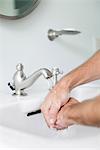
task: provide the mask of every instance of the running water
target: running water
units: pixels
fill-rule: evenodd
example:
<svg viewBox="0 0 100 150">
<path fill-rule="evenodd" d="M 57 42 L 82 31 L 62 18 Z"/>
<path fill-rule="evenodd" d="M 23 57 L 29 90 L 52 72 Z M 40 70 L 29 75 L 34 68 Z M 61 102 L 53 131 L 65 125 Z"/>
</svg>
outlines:
<svg viewBox="0 0 100 150">
<path fill-rule="evenodd" d="M 53 82 L 51 78 L 47 80 L 48 82 L 48 88 L 50 91 L 53 87 Z"/>
</svg>

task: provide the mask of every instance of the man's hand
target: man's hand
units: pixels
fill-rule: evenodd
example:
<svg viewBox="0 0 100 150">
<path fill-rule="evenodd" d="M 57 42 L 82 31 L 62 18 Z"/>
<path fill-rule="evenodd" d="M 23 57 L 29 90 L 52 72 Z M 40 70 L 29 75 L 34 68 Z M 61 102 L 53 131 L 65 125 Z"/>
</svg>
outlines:
<svg viewBox="0 0 100 150">
<path fill-rule="evenodd" d="M 56 123 L 55 128 L 59 130 L 63 129 L 68 128 L 68 126 L 72 125 L 76 122 L 73 120 L 72 121 L 71 115 L 72 117 L 71 111 L 71 107 L 79 103 L 76 99 L 72 98 L 70 98 L 68 102 L 62 107 L 57 116 L 57 120 Z"/>
<path fill-rule="evenodd" d="M 52 128 L 53 128 L 56 122 L 57 116 L 58 113 L 61 107 L 66 103 L 67 103 L 67 102 L 69 98 L 69 88 L 65 88 L 63 83 L 61 80 L 51 91 L 47 96 L 45 99 L 45 100 L 41 107 L 41 110 L 44 116 L 48 126 Z"/>
<path fill-rule="evenodd" d="M 84 102 L 79 102 L 75 99 L 71 98 L 66 105 L 62 107 L 58 114 L 55 128 L 58 129 L 62 129 L 66 128 L 71 125 L 75 124 L 79 124 L 84 125 L 100 127 L 100 96 L 97 96 L 97 97 L 83 101 Z"/>
</svg>

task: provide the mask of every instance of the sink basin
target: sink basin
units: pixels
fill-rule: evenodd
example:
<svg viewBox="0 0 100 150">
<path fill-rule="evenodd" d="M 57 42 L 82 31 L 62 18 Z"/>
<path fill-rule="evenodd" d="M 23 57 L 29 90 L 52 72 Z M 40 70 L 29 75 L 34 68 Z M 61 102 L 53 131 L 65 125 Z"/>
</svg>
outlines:
<svg viewBox="0 0 100 150">
<path fill-rule="evenodd" d="M 67 140 L 71 139 L 71 141 L 80 140 L 80 139 L 85 140 L 88 142 L 92 138 L 96 140 L 97 136 L 100 136 L 100 130 L 99 128 L 83 126 L 79 125 L 74 125 L 70 127 L 67 129 L 61 131 L 57 131 L 53 129 L 49 129 L 46 124 L 42 114 L 38 114 L 28 117 L 27 118 L 27 113 L 23 112 L 24 109 L 24 112 L 26 107 L 25 104 L 20 100 L 18 100 L 18 101 L 10 105 L 6 105 L 5 107 L 0 107 L 0 125 L 19 131 L 30 134 L 31 135 L 35 135 L 39 137 L 43 137 L 47 139 L 55 139 L 62 140 L 62 141 L 67 139 Z M 82 101 L 88 98 L 91 98 L 100 94 L 100 88 L 92 87 L 88 87 L 82 86 L 84 87 L 79 87 L 75 89 L 71 92 L 71 96 L 72 96 Z M 37 94 L 38 96 L 36 97 L 39 97 L 39 92 L 31 97 L 32 99 L 29 103 L 31 103 L 31 106 L 32 104 L 34 109 L 34 102 Z M 46 94 L 45 92 L 43 93 L 41 93 L 40 96 L 43 98 Z M 22 102 L 24 105 L 23 109 L 22 107 Z M 13 99 L 16 99 L 16 97 L 13 97 Z M 26 103 L 27 105 L 28 103 L 28 102 Z"/>
</svg>

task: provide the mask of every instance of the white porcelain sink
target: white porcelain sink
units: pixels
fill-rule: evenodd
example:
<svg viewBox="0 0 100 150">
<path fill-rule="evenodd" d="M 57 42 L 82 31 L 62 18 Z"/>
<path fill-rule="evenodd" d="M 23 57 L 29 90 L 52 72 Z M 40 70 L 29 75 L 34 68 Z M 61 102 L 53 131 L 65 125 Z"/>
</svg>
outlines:
<svg viewBox="0 0 100 150">
<path fill-rule="evenodd" d="M 27 106 L 22 107 L 22 103 L 25 104 L 19 100 L 16 103 L 16 97 L 13 97 L 14 100 L 15 98 L 14 102 L 4 107 L 0 107 L 0 125 L 8 127 L 22 132 L 23 133 L 27 133 L 34 136 L 34 135 L 38 137 L 49 139 L 62 140 L 60 141 L 66 140 L 70 140 L 75 142 L 77 139 L 77 141 L 80 140 L 84 141 L 85 139 L 88 143 L 92 137 L 94 142 L 94 138 L 97 142 L 97 136 L 100 136 L 100 130 L 99 128 L 76 125 L 69 127 L 69 128 L 62 131 L 56 131 L 48 128 L 45 122 L 42 114 L 38 114 L 28 117 L 27 116 L 24 112 L 23 114 L 23 107 L 25 111 L 25 107 Z M 100 88 L 92 87 L 81 87 L 74 89 L 70 95 L 80 100 L 81 101 L 85 99 L 90 98 L 96 96 L 100 94 Z M 36 98 L 36 94 L 35 93 L 35 97 L 34 94 L 31 98 L 33 99 L 30 102 L 30 104 L 34 106 L 34 101 L 37 100 L 33 98 Z M 42 96 L 42 99 L 46 94 L 47 93 L 42 93 L 40 96 Z M 39 93 L 37 93 L 38 95 L 37 97 L 39 97 L 39 95 Z M 10 99 L 10 96 L 9 97 Z M 28 105 L 28 102 L 27 103 Z"/>
</svg>

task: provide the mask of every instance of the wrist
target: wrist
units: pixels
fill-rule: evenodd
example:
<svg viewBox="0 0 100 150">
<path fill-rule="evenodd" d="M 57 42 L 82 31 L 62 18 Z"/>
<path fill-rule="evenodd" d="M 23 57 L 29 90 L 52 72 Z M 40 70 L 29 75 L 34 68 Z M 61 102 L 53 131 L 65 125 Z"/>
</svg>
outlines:
<svg viewBox="0 0 100 150">
<path fill-rule="evenodd" d="M 94 110 L 95 102 L 96 101 L 92 101 L 92 98 L 91 100 L 87 100 L 80 103 L 76 104 L 70 106 L 70 113 L 69 111 L 70 115 L 70 119 L 74 121 L 72 122 L 75 122 L 75 124 L 88 125 L 95 125 L 96 123 L 96 116 L 98 116 L 94 113 L 92 112 L 96 112 L 92 110 Z"/>
<path fill-rule="evenodd" d="M 66 75 L 62 78 L 61 79 L 59 82 L 61 86 L 67 90 L 68 89 L 69 89 L 69 93 L 75 86 L 75 83 L 73 75 L 67 74 L 69 75 Z"/>
<path fill-rule="evenodd" d="M 80 122 L 81 115 L 78 108 L 77 107 L 78 104 L 74 104 L 70 106 L 69 111 L 69 119 L 75 124 L 79 124 Z"/>
</svg>

